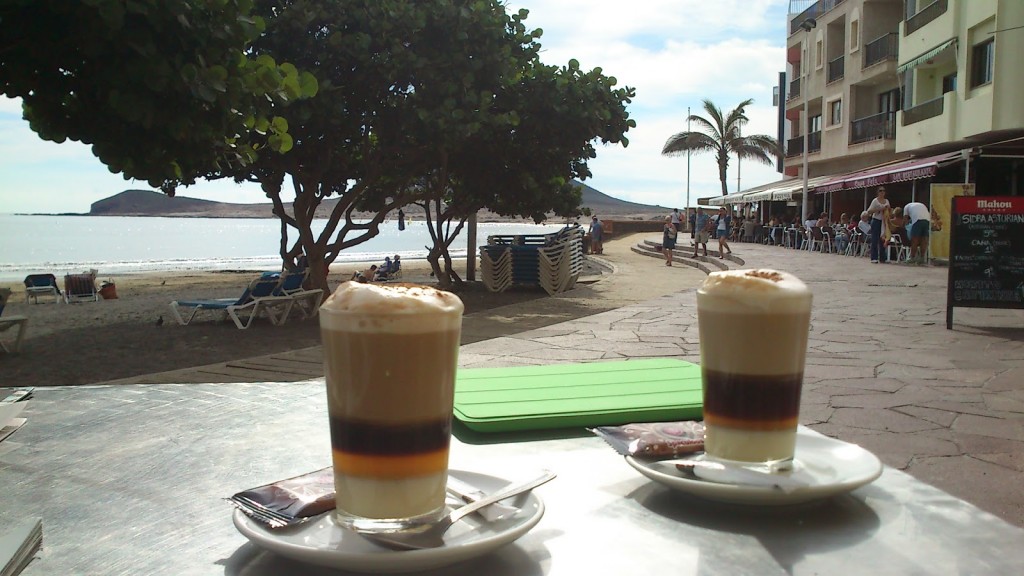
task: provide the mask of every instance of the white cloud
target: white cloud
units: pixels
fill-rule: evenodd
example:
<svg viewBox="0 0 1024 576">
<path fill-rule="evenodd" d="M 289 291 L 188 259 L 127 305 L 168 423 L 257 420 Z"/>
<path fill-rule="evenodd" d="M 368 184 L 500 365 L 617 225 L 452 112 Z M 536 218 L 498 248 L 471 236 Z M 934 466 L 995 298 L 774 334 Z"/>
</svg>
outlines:
<svg viewBox="0 0 1024 576">
<path fill-rule="evenodd" d="M 588 163 L 594 175 L 587 183 L 611 195 L 632 201 L 680 207 L 686 199 L 686 158 L 665 158 L 659 153 L 667 137 L 686 128 L 687 106 L 692 113 L 703 114 L 702 101 L 705 97 L 727 111 L 746 98 L 753 98 L 756 104 L 748 109 L 748 133 L 776 134 L 776 110 L 772 105 L 772 92 L 784 63 L 786 0 L 650 0 L 627 2 L 616 0 L 525 0 L 511 4 L 511 9 L 529 8 L 528 26 L 544 29 L 542 60 L 561 66 L 574 57 L 587 69 L 600 66 L 605 74 L 617 77 L 619 84 L 636 88 L 638 94 L 628 109 L 638 126 L 627 134 L 630 147 L 599 147 L 597 158 Z M 721 194 L 716 162 L 712 154 L 692 155 L 690 163 L 691 204 L 699 197 Z M 745 188 L 780 178 L 774 167 L 749 164 L 742 166 L 741 184 Z M 729 191 L 736 191 L 736 159 L 731 160 L 728 176 Z"/>
</svg>

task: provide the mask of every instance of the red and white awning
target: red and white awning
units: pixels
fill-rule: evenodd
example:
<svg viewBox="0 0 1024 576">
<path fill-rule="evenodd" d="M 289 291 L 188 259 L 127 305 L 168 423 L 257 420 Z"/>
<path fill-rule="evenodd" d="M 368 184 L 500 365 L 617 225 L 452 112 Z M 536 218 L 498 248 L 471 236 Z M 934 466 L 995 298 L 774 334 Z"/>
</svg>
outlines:
<svg viewBox="0 0 1024 576">
<path fill-rule="evenodd" d="M 939 167 L 960 159 L 962 154 L 958 151 L 924 158 L 912 159 L 891 163 L 837 176 L 815 187 L 815 191 L 820 194 L 834 191 L 872 187 L 894 182 L 906 181 L 931 177 L 935 175 Z"/>
</svg>

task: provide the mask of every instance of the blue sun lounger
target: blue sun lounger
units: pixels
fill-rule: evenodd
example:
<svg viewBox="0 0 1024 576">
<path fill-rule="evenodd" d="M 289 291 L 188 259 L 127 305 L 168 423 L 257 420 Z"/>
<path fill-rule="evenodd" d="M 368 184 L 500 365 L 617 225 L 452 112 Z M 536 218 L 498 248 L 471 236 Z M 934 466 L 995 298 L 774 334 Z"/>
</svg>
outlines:
<svg viewBox="0 0 1024 576">
<path fill-rule="evenodd" d="M 24 282 L 26 289 L 26 305 L 32 300 L 37 304 L 39 296 L 53 296 L 55 302 L 59 303 L 63 301 L 62 293 L 58 287 L 57 278 L 52 274 L 31 274 L 25 277 Z"/>
<path fill-rule="evenodd" d="M 308 269 L 300 271 L 286 271 L 281 274 L 281 285 L 275 290 L 274 295 L 291 297 L 303 320 L 317 315 L 321 303 L 323 290 L 319 289 L 306 290 L 303 286 L 308 277 Z M 288 319 L 286 315 L 282 322 Z"/>
<path fill-rule="evenodd" d="M 281 276 L 276 274 L 262 276 L 251 283 L 239 298 L 181 301 L 174 301 L 169 304 L 172 315 L 180 325 L 188 325 L 201 310 L 223 311 L 239 329 L 247 329 L 255 318 L 264 313 L 273 325 L 279 325 L 284 323 L 295 301 L 290 295 L 274 295 L 281 285 Z M 191 308 L 191 313 L 184 319 L 181 313 L 182 308 L 187 309 Z"/>
</svg>

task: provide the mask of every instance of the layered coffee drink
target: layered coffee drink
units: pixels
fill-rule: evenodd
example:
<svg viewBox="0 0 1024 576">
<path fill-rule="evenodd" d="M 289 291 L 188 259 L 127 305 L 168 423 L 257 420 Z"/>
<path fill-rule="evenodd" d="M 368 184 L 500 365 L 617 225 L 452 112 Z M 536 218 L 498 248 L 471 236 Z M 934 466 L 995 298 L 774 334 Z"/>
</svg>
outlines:
<svg viewBox="0 0 1024 576">
<path fill-rule="evenodd" d="M 455 382 L 463 305 L 456 295 L 428 287 L 405 284 L 379 285 L 345 282 L 325 302 L 320 309 L 338 520 L 361 529 L 391 529 L 440 514 L 444 506 Z"/>
<path fill-rule="evenodd" d="M 811 311 L 812 294 L 805 284 L 791 274 L 767 269 L 755 270 L 735 270 L 711 273 L 697 292 L 698 313 L 704 401 L 705 451 L 710 457 L 729 461 L 783 463 L 793 460 Z"/>
</svg>

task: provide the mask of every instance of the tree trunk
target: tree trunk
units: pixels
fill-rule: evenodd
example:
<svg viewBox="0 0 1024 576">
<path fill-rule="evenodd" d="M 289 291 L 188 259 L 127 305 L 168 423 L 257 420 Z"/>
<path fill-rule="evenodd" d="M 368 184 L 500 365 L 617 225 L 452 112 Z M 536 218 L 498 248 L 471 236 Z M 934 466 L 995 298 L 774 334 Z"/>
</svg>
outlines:
<svg viewBox="0 0 1024 576">
<path fill-rule="evenodd" d="M 433 274 L 437 281 L 440 288 L 447 290 L 451 288 L 452 284 L 452 280 L 448 274 L 447 266 L 443 269 L 440 263 L 443 253 L 435 247 L 429 249 L 427 259 L 430 264 Z"/>
<path fill-rule="evenodd" d="M 462 279 L 455 270 L 453 266 L 452 259 L 448 250 L 446 248 L 442 254 L 445 265 L 445 276 L 448 282 L 448 286 L 444 289 L 449 289 L 455 287 L 461 287 L 463 283 Z"/>
<path fill-rule="evenodd" d="M 724 160 L 720 157 L 718 162 L 720 183 L 723 196 L 728 194 L 727 185 L 727 159 Z"/>
<path fill-rule="evenodd" d="M 328 270 L 329 266 L 324 257 L 323 251 L 315 246 L 311 252 L 306 254 L 309 269 L 308 281 L 309 289 L 319 289 L 323 290 L 323 298 L 326 298 L 330 293 L 330 288 L 328 284 Z"/>
</svg>

